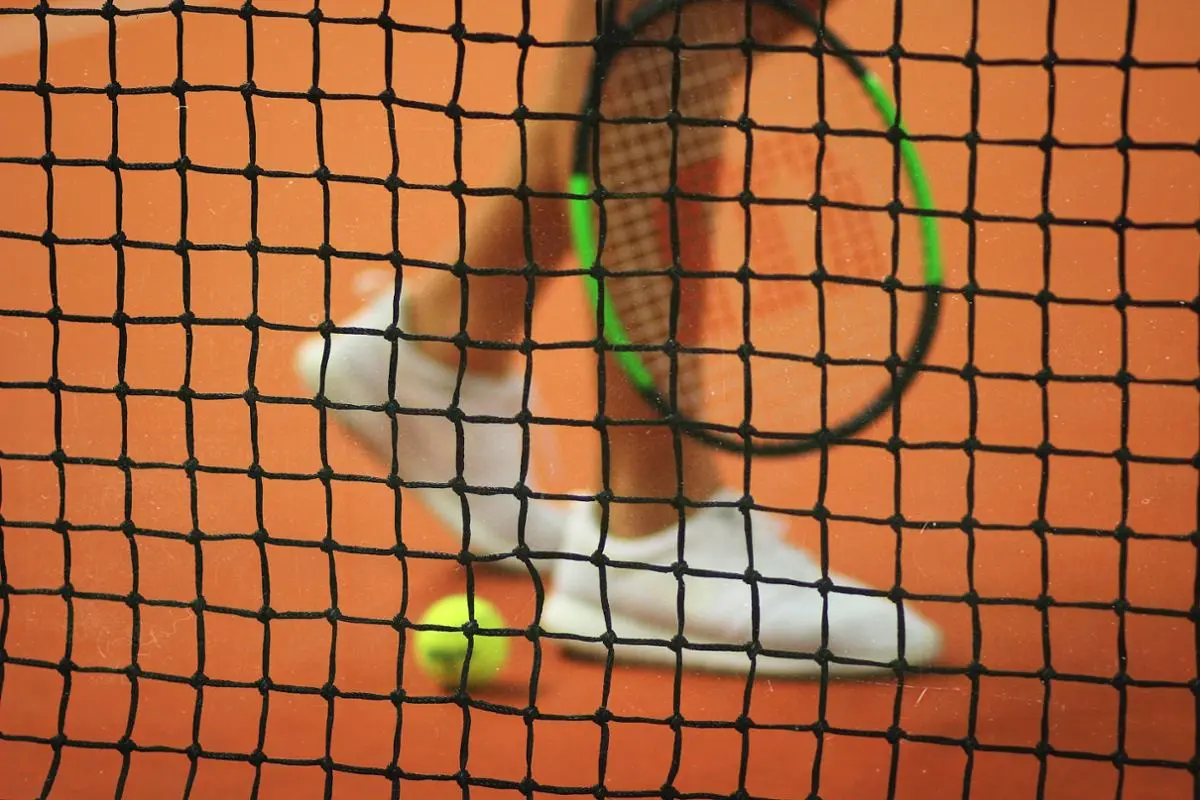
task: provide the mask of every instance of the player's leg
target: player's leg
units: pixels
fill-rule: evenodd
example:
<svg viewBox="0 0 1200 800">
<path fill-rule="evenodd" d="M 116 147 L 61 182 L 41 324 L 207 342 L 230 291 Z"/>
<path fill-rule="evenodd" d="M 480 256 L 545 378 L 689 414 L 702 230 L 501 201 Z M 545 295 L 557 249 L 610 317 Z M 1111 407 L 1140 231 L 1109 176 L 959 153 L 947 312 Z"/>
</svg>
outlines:
<svg viewBox="0 0 1200 800">
<path fill-rule="evenodd" d="M 718 475 L 710 452 L 688 440 L 677 450 L 674 434 L 662 425 L 612 426 L 607 431 L 606 487 L 619 496 L 661 498 L 661 503 L 614 504 L 612 526 L 623 537 L 648 535 L 678 522 L 678 512 L 672 504 L 682 471 L 689 495 L 702 499 L 718 491 Z M 519 269 L 528 262 L 549 270 L 566 258 L 570 245 L 567 211 L 561 200 L 532 197 L 528 204 L 528 215 L 520 203 L 508 197 L 473 201 L 469 205 L 464 262 L 477 269 Z M 466 282 L 468 295 L 466 331 L 472 339 L 513 343 L 524 337 L 524 309 L 529 287 L 524 276 L 470 276 Z M 445 271 L 428 275 L 412 292 L 406 330 L 426 335 L 450 338 L 460 331 L 464 280 Z M 527 123 L 525 182 L 534 192 L 561 192 L 570 167 L 571 124 L 531 121 Z M 593 57 L 591 47 L 562 47 L 554 67 L 556 77 L 535 107 L 543 113 L 577 113 Z M 620 420 L 654 416 L 612 361 L 606 371 L 606 413 Z M 594 3 L 578 2 L 569 7 L 561 40 L 584 43 L 595 35 L 598 22 Z M 515 367 L 513 357 L 503 350 L 471 349 L 466 355 L 468 374 L 496 376 L 511 375 Z M 435 342 L 419 344 L 420 349 L 439 363 L 456 370 L 465 353 L 453 344 Z M 521 160 L 515 151 L 505 165 L 507 173 L 497 185 L 518 186 L 522 176 Z M 380 317 L 390 315 L 390 307 L 382 303 Z M 376 319 L 382 328 L 387 320 Z"/>
</svg>

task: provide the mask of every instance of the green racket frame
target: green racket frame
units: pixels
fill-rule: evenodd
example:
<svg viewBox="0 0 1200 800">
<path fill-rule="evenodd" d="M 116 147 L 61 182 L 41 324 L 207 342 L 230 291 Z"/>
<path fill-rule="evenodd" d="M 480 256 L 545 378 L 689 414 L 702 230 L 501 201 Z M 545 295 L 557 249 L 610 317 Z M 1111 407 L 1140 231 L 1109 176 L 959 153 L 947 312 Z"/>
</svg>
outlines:
<svg viewBox="0 0 1200 800">
<path fill-rule="evenodd" d="M 569 218 L 574 247 L 591 301 L 598 307 L 603 338 L 636 389 L 663 417 L 677 421 L 686 434 L 718 449 L 786 457 L 832 444 L 856 434 L 890 408 L 910 385 L 926 355 L 938 325 L 943 269 L 943 258 L 937 228 L 937 218 L 930 183 L 915 146 L 901 124 L 892 96 L 882 82 L 827 27 L 821 36 L 827 47 L 825 52 L 843 61 L 858 78 L 886 126 L 900 133 L 899 147 L 903 167 L 919 210 L 925 290 L 921 321 L 905 361 L 906 367 L 895 375 L 890 387 L 846 422 L 828 429 L 807 433 L 767 435 L 752 431 L 749 439 L 740 435 L 721 435 L 709 426 L 682 418 L 655 386 L 654 379 L 603 289 L 603 269 L 598 262 L 599 244 L 595 190 L 591 167 L 593 152 L 592 121 L 599 119 L 599 103 L 606 75 L 627 41 L 658 16 L 704 0 L 654 0 L 641 4 L 625 24 L 616 24 L 610 6 L 608 27 L 599 42 L 589 90 L 576 133 L 574 161 L 569 182 Z M 821 24 L 809 9 L 793 0 L 750 0 L 774 7 L 792 16 L 798 24 L 818 32 Z"/>
</svg>

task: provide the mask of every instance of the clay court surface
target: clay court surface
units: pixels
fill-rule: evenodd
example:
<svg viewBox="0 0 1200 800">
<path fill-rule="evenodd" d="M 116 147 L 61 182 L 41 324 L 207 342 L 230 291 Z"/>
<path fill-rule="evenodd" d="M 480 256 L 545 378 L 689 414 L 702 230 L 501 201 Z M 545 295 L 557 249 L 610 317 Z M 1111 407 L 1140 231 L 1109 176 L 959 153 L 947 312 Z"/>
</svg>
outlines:
<svg viewBox="0 0 1200 800">
<path fill-rule="evenodd" d="M 323 100 L 319 150 L 315 106 L 300 96 L 313 82 L 314 29 L 305 18 L 261 17 L 253 22 L 253 81 L 263 92 L 246 111 L 247 23 L 235 14 L 160 11 L 115 21 L 118 101 L 96 92 L 31 92 L 40 77 L 35 17 L 0 17 L 0 798 L 271 798 L 518 797 L 523 780 L 535 796 L 656 796 L 666 784 L 685 795 L 860 800 L 907 798 L 1182 800 L 1197 791 L 1198 262 L 1200 95 L 1200 7 L 1185 0 L 1140 1 L 1131 38 L 1127 2 L 1067 0 L 1021 0 L 904 0 L 900 41 L 908 51 L 960 57 L 971 47 L 974 5 L 982 66 L 941 59 L 903 59 L 904 112 L 911 132 L 945 136 L 922 145 L 940 209 L 976 209 L 980 221 L 945 220 L 948 291 L 930 370 L 903 401 L 899 454 L 864 446 L 755 468 L 757 501 L 812 509 L 824 468 L 831 567 L 882 587 L 899 582 L 946 631 L 947 651 L 933 674 L 829 685 L 621 670 L 565 659 L 553 644 L 517 639 L 503 681 L 460 705 L 418 671 L 393 620 L 415 619 L 434 598 L 468 587 L 453 540 L 337 427 L 327 431 L 290 368 L 293 350 L 325 317 L 326 280 L 335 323 L 363 301 L 360 278 L 388 264 L 392 193 L 376 183 L 308 178 L 322 162 L 336 176 L 388 177 L 392 151 L 382 102 Z M 378 25 L 320 25 L 318 80 L 325 92 L 376 95 L 384 88 L 384 31 Z M 51 16 L 44 79 L 56 88 L 109 85 L 108 22 Z M 450 101 L 459 54 L 449 33 L 396 32 L 393 71 L 397 96 L 435 106 Z M 400 179 L 440 187 L 454 180 L 452 120 L 434 108 L 395 109 Z M 398 232 L 405 258 L 443 260 L 458 231 L 457 201 L 444 189 L 400 188 Z M 584 347 L 538 351 L 539 415 L 590 420 L 594 356 Z M 467 110 L 510 113 L 516 102 L 517 47 L 467 44 L 460 101 Z M 588 341 L 594 334 L 577 277 L 542 281 L 533 336 L 539 342 Z M 599 443 L 587 427 L 544 426 L 533 437 L 542 456 L 555 452 L 554 491 L 592 487 Z M 511 120 L 463 121 L 463 180 L 485 186 L 518 138 Z M 894 0 L 846 0 L 829 21 L 856 49 L 883 50 L 895 37 Z M 500 605 L 514 628 L 532 624 L 536 612 L 533 582 L 475 571 L 474 590 Z M 517 0 L 464 2 L 467 29 L 518 34 L 522 20 Z M 445 27 L 455 22 L 452 2 L 392 3 L 398 23 Z M 534 2 L 533 35 L 554 39 L 565 2 Z M 379 3 L 338 0 L 324 14 L 378 16 Z M 292 176 L 245 178 L 253 116 L 256 164 Z M 184 108 L 170 91 L 124 91 L 172 84 L 180 68 L 191 87 Z M 793 536 L 818 548 L 819 523 L 798 515 Z M 978 78 L 978 146 L 954 140 L 971 130 L 973 73 Z M 1044 66 L 1048 34 L 1059 57 L 1052 94 Z M 267 253 L 207 248 L 248 242 L 253 226 Z M 547 81 L 547 54 L 533 54 L 527 80 Z M 1176 67 L 1118 69 L 1127 47 L 1134 58 Z M 1049 131 L 1064 145 L 1050 157 L 1033 145 Z M 114 144 L 125 163 L 165 166 L 107 170 Z M 887 416 L 865 435 L 883 441 L 894 432 Z M 279 0 L 259 9 L 307 11 L 311 4 Z M 61 162 L 48 171 L 35 161 L 49 148 Z M 397 537 L 424 556 L 395 557 Z M 359 256 L 318 257 L 322 243 Z M 1115 149 L 1120 136 L 1159 148 Z M 186 224 L 187 260 L 172 250 Z M 38 240 L 50 224 L 60 244 Z"/>
</svg>

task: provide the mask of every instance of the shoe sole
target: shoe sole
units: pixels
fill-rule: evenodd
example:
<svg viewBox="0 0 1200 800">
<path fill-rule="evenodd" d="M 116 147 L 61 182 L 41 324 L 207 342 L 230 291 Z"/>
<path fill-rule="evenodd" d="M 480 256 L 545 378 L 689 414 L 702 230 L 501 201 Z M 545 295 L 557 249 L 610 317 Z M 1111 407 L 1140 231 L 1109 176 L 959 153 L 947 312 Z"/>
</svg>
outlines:
<svg viewBox="0 0 1200 800">
<path fill-rule="evenodd" d="M 462 531 L 462 508 L 458 496 L 448 490 L 409 488 L 404 491 L 417 495 L 442 523 L 452 530 Z M 307 390 L 316 395 L 320 388 L 321 363 L 324 357 L 324 340 L 319 338 L 310 341 L 299 348 L 294 361 L 294 368 Z M 350 418 L 336 409 L 328 409 L 329 416 L 334 419 L 353 441 L 383 463 L 390 464 L 393 456 L 391 448 L 381 449 L 377 443 Z M 513 574 L 528 575 L 528 567 L 519 559 L 511 557 L 483 562 L 481 566 Z M 326 386 L 332 383 L 354 384 L 354 377 L 339 372 L 332 362 L 325 367 Z M 473 533 L 484 539 L 492 538 L 486 527 L 473 519 Z M 482 559 L 504 554 L 471 549 L 472 554 Z"/>
<path fill-rule="evenodd" d="M 665 644 L 676 632 L 648 625 L 630 617 L 611 613 L 613 630 L 618 631 L 623 642 L 612 645 L 613 657 L 617 666 L 641 666 L 677 669 L 677 654 Z M 580 631 L 603 631 L 608 629 L 602 608 L 559 593 L 551 593 L 544 607 L 541 625 L 548 633 L 572 637 L 584 635 Z M 751 668 L 750 657 L 745 653 L 727 650 L 685 648 L 682 655 L 683 670 L 747 676 Z M 755 676 L 804 679 L 822 678 L 822 667 L 814 658 L 797 653 L 793 658 L 759 655 L 754 665 Z M 588 660 L 607 660 L 610 650 L 604 643 L 578 638 L 555 638 L 556 643 L 569 655 Z M 882 665 L 853 665 L 830 662 L 827 672 L 831 678 L 858 678 L 894 674 L 894 670 Z M 936 652 L 936 645 L 933 653 L 917 654 L 910 647 L 907 657 L 910 664 L 928 663 Z M 690 645 L 715 645 L 719 643 L 690 639 Z M 626 643 L 632 640 L 654 640 L 655 644 Z"/>
</svg>

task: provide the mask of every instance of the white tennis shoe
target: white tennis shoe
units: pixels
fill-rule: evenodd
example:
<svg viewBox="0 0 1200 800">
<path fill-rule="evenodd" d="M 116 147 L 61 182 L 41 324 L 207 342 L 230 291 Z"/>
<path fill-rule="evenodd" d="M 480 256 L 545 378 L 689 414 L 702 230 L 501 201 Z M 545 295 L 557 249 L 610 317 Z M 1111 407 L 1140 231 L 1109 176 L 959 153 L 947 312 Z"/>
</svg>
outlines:
<svg viewBox="0 0 1200 800">
<path fill-rule="evenodd" d="M 521 375 L 499 378 L 464 375 L 455 405 L 457 370 L 433 360 L 411 342 L 398 338 L 396 344 L 396 433 L 389 414 L 381 409 L 331 409 L 331 414 L 376 457 L 390 466 L 395 448 L 398 477 L 405 481 L 432 485 L 403 490 L 418 495 L 456 536 L 471 533 L 463 547 L 476 556 L 495 558 L 496 566 L 512 571 L 527 572 L 524 560 L 512 555 L 522 541 L 532 551 L 557 550 L 565 515 L 551 502 L 530 498 L 524 519 L 514 489 L 521 482 L 523 435 L 521 426 L 512 420 L 522 411 L 524 387 Z M 363 329 L 365 333 L 339 333 L 331 335 L 323 393 L 329 403 L 359 406 L 382 406 L 389 401 L 389 369 L 393 360 L 393 345 L 382 335 L 392 319 L 393 296 L 386 291 L 343 327 Z M 315 337 L 296 352 L 295 368 L 312 394 L 320 392 L 325 339 Z M 462 479 L 468 488 L 461 497 L 450 485 L 460 476 L 457 427 L 449 417 L 452 407 L 464 415 L 498 417 L 496 422 L 463 422 Z M 535 490 L 538 486 L 532 464 L 524 485 Z M 403 299 L 399 327 L 404 330 Z"/>
<path fill-rule="evenodd" d="M 822 579 L 820 567 L 806 553 L 786 543 L 782 521 L 764 512 L 751 511 L 753 564 L 757 572 L 757 603 L 746 575 L 751 562 L 747 551 L 743 511 L 726 505 L 698 510 L 686 522 L 683 551 L 687 572 L 680 581 L 672 570 L 679 557 L 679 534 L 675 525 L 644 539 L 605 538 L 602 550 L 607 562 L 602 596 L 600 567 L 587 560 L 563 560 L 556 563 L 553 587 L 547 598 L 541 624 L 549 633 L 597 639 L 606 634 L 605 606 L 610 614 L 612 634 L 627 643 L 615 644 L 616 663 L 641 663 L 675 668 L 677 655 L 667 644 L 681 631 L 689 644 L 682 650 L 684 669 L 747 674 L 751 661 L 745 647 L 752 639 L 753 617 L 758 619 L 758 643 L 773 654 L 757 656 L 756 675 L 819 678 L 822 670 L 814 655 L 821 649 L 825 599 L 813 585 Z M 828 608 L 829 675 L 841 678 L 888 672 L 888 664 L 902 655 L 909 666 L 929 665 L 941 650 L 940 632 L 907 604 L 904 608 L 846 577 L 831 572 Z M 589 558 L 602 548 L 596 503 L 580 502 L 568 523 L 562 550 Z M 568 651 L 586 657 L 607 658 L 605 643 L 566 638 L 558 640 Z M 737 496 L 726 492 L 713 500 L 732 504 Z M 680 626 L 681 582 L 683 622 Z"/>
</svg>

